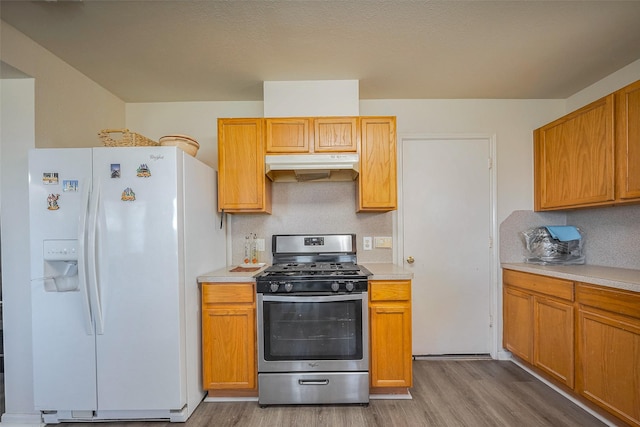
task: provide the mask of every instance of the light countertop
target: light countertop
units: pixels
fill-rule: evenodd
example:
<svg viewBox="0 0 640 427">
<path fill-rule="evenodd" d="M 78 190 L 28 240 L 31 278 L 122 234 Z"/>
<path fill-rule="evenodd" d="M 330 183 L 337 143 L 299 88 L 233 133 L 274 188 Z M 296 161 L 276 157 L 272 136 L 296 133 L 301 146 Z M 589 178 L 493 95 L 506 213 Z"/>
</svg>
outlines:
<svg viewBox="0 0 640 427">
<path fill-rule="evenodd" d="M 640 292 L 640 270 L 619 268 L 591 265 L 567 265 L 563 266 L 551 265 L 540 265 L 525 263 L 501 263 L 502 268 L 543 275 L 579 282 L 638 292 Z"/>
<path fill-rule="evenodd" d="M 268 267 L 268 265 L 261 266 L 258 270 L 252 271 L 232 272 L 231 270 L 238 266 L 234 265 L 216 270 L 202 275 L 198 276 L 198 283 L 208 282 L 206 283 L 251 282 L 255 281 L 255 276 Z M 368 263 L 362 265 L 374 274 L 369 279 L 376 280 L 409 280 L 413 278 L 413 273 L 397 265 L 390 263 Z"/>
<path fill-rule="evenodd" d="M 413 277 L 413 272 L 393 263 L 363 263 L 360 264 L 374 274 L 368 279 L 375 280 L 411 280 Z"/>
<path fill-rule="evenodd" d="M 226 283 L 233 282 L 237 283 L 242 282 L 254 282 L 255 278 L 254 277 L 268 267 L 268 265 L 261 265 L 258 270 L 250 271 L 232 272 L 232 270 L 238 266 L 235 265 L 226 267 L 198 276 L 198 283 L 202 283 L 206 282 L 209 283 L 224 282 Z"/>
</svg>

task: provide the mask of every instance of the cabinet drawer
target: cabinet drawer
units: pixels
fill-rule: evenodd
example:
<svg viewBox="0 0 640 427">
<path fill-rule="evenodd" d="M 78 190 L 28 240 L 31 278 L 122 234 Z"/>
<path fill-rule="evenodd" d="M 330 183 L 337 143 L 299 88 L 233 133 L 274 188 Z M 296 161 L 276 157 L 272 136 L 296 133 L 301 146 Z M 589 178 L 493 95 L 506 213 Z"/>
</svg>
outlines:
<svg viewBox="0 0 640 427">
<path fill-rule="evenodd" d="M 503 272 L 503 279 L 504 283 L 513 286 L 539 293 L 567 300 L 574 301 L 574 285 L 572 281 L 527 273 L 504 269 Z"/>
<path fill-rule="evenodd" d="M 590 306 L 640 319 L 640 293 L 629 291 L 606 288 L 593 285 L 579 283 L 576 287 L 576 298 L 579 303 L 583 305 Z"/>
<path fill-rule="evenodd" d="M 411 298 L 411 281 L 370 281 L 369 297 L 371 301 L 409 301 Z"/>
<path fill-rule="evenodd" d="M 204 283 L 202 286 L 202 300 L 203 304 L 230 303 L 254 303 L 256 290 L 255 292 L 254 284 L 241 283 L 209 284 Z"/>
</svg>

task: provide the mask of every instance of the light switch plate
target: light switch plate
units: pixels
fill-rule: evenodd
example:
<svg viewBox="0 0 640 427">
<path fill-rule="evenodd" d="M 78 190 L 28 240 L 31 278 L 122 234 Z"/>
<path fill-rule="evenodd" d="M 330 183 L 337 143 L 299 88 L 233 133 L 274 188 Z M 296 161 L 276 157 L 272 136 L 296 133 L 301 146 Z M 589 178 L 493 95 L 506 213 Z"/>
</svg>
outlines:
<svg viewBox="0 0 640 427">
<path fill-rule="evenodd" d="M 372 250 L 372 237 L 363 237 L 363 250 Z"/>
<path fill-rule="evenodd" d="M 256 250 L 259 251 L 264 251 L 265 249 L 265 239 L 259 238 L 257 239 L 256 240 Z"/>
</svg>

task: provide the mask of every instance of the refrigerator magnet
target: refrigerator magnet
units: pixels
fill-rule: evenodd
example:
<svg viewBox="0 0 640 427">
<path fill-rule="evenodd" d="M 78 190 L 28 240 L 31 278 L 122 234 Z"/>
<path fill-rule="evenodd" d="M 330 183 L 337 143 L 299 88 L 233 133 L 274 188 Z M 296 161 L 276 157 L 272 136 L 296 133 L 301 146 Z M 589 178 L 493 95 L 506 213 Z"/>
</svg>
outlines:
<svg viewBox="0 0 640 427">
<path fill-rule="evenodd" d="M 123 201 L 135 201 L 135 194 L 131 188 L 129 187 L 128 187 L 122 192 L 121 199 Z"/>
<path fill-rule="evenodd" d="M 120 164 L 112 164 L 110 165 L 110 169 L 111 173 L 110 174 L 111 178 L 120 178 L 121 174 L 121 171 Z"/>
<path fill-rule="evenodd" d="M 142 165 L 141 163 L 137 170 L 137 176 L 140 177 L 150 177 L 151 175 L 151 173 L 147 165 L 143 163 Z"/>
<path fill-rule="evenodd" d="M 44 172 L 42 178 L 42 183 L 46 185 L 57 185 L 59 181 L 57 172 Z"/>
<path fill-rule="evenodd" d="M 78 190 L 78 180 L 63 180 L 63 192 L 77 192 Z"/>
<path fill-rule="evenodd" d="M 57 210 L 59 209 L 58 200 L 60 196 L 60 194 L 56 194 L 52 193 L 48 195 L 47 200 L 47 209 L 50 210 Z"/>
</svg>

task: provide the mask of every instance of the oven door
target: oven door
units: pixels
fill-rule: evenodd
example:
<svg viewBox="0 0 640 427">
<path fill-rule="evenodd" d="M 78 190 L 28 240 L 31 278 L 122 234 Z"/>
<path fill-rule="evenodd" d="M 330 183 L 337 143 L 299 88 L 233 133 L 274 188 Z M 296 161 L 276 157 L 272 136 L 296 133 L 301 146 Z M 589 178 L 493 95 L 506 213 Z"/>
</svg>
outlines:
<svg viewBox="0 0 640 427">
<path fill-rule="evenodd" d="M 367 292 L 349 294 L 313 295 L 272 295 L 258 294 L 258 372 L 338 372 L 369 371 L 368 342 L 368 327 Z"/>
</svg>

